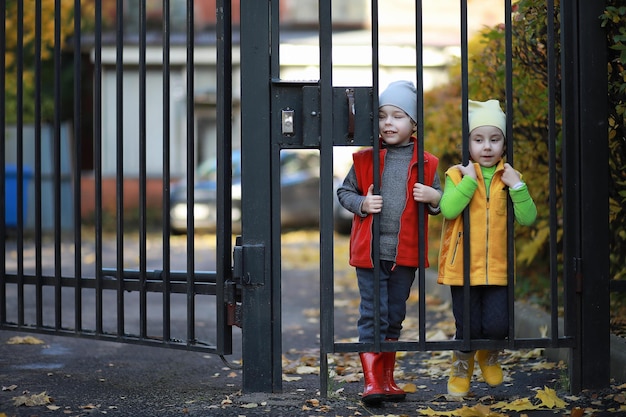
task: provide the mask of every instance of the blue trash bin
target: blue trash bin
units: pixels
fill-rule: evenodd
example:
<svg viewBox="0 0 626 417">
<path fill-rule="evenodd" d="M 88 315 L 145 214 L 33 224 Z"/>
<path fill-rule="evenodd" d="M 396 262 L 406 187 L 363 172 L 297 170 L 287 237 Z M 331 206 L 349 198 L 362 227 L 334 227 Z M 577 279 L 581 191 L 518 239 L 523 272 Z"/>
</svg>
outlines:
<svg viewBox="0 0 626 417">
<path fill-rule="evenodd" d="M 18 227 L 18 185 L 18 173 L 17 166 L 13 164 L 5 164 L 5 225 L 8 227 Z M 27 213 L 28 189 L 28 185 L 32 176 L 32 171 L 28 166 L 23 166 L 23 203 L 22 208 L 24 223 L 26 220 Z"/>
</svg>

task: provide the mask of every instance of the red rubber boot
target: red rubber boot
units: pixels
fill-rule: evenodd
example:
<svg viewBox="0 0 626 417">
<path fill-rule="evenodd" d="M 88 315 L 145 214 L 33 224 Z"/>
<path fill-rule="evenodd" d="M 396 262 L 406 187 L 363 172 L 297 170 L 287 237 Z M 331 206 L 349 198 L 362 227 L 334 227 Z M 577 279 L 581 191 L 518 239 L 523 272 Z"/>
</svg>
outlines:
<svg viewBox="0 0 626 417">
<path fill-rule="evenodd" d="M 362 396 L 362 401 L 368 405 L 379 405 L 385 399 L 386 395 L 382 385 L 383 373 L 383 353 L 364 352 L 359 354 L 360 356 L 364 376 L 365 384 Z"/>
<path fill-rule="evenodd" d="M 383 388 L 385 392 L 385 401 L 404 401 L 406 397 L 406 392 L 399 388 L 395 382 L 393 373 L 395 368 L 396 358 L 396 352 L 383 352 Z M 388 341 L 397 341 L 397 339 L 385 339 Z"/>
</svg>

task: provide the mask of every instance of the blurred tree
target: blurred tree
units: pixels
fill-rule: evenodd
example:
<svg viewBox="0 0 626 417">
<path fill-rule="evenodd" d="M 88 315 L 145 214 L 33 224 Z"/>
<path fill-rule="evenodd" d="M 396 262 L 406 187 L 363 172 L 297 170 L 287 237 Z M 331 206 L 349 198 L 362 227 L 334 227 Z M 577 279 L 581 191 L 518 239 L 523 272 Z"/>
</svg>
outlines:
<svg viewBox="0 0 626 417">
<path fill-rule="evenodd" d="M 21 50 L 23 71 L 21 75 L 21 81 L 23 85 L 23 116 L 25 122 L 34 122 L 35 104 L 35 66 L 38 59 L 42 61 L 42 121 L 52 121 L 54 114 L 54 77 L 55 18 L 56 0 L 23 0 L 22 16 L 18 16 L 20 2 L 12 1 L 3 3 L 6 10 L 6 35 L 4 41 L 5 65 L 6 122 L 13 123 L 17 120 L 17 95 L 19 59 Z M 61 20 L 58 22 L 61 42 L 61 50 L 67 51 L 68 47 L 67 42 L 74 32 L 74 0 L 59 0 Z M 81 13 L 83 25 L 92 25 L 94 20 L 93 1 L 82 2 L 86 5 L 81 7 Z M 41 50 L 40 57 L 36 57 L 36 12 L 38 3 L 41 8 Z M 62 77 L 64 86 L 72 83 L 71 74 L 64 73 Z M 21 42 L 18 38 L 18 29 L 21 22 L 23 36 Z"/>
</svg>

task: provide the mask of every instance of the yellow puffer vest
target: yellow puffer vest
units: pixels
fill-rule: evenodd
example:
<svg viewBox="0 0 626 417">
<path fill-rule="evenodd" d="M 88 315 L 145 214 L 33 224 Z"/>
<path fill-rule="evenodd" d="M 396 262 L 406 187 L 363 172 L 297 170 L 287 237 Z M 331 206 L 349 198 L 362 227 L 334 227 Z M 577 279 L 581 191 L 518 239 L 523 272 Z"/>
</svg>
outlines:
<svg viewBox="0 0 626 417">
<path fill-rule="evenodd" d="M 479 165 L 475 164 L 478 186 L 469 204 L 469 212 L 470 224 L 469 232 L 470 240 L 470 285 L 507 285 L 507 207 L 508 189 L 502 181 L 503 164 L 500 160 L 491 182 L 488 201 L 483 176 Z M 463 285 L 464 261 L 464 239 L 463 212 L 457 218 L 444 220 L 440 245 L 440 252 L 438 270 L 438 283 L 458 286 Z M 463 176 L 457 168 L 447 170 L 446 174 L 457 186 Z"/>
</svg>

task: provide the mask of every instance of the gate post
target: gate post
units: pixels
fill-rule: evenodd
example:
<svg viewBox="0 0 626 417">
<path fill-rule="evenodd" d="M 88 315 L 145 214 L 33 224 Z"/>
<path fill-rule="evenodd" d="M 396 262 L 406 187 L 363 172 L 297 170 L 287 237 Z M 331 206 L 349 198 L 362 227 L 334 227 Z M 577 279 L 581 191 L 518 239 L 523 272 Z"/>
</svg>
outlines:
<svg viewBox="0 0 626 417">
<path fill-rule="evenodd" d="M 561 2 L 562 58 L 562 102 L 564 114 L 563 133 L 564 199 L 564 255 L 566 288 L 570 288 L 566 306 L 566 324 L 576 336 L 577 346 L 570 351 L 569 369 L 572 392 L 608 387 L 610 378 L 609 242 L 608 181 L 609 176 L 608 165 L 606 36 L 598 17 L 604 12 L 605 3 L 594 0 L 578 0 L 569 2 Z"/>
<path fill-rule="evenodd" d="M 272 203 L 271 174 L 270 69 L 270 23 L 271 1 L 241 0 L 240 12 L 241 32 L 241 61 L 242 179 L 242 262 L 243 266 L 242 325 L 243 392 L 277 392 L 282 390 L 280 284 L 280 271 L 273 271 L 272 260 L 273 249 L 271 213 Z"/>
</svg>

